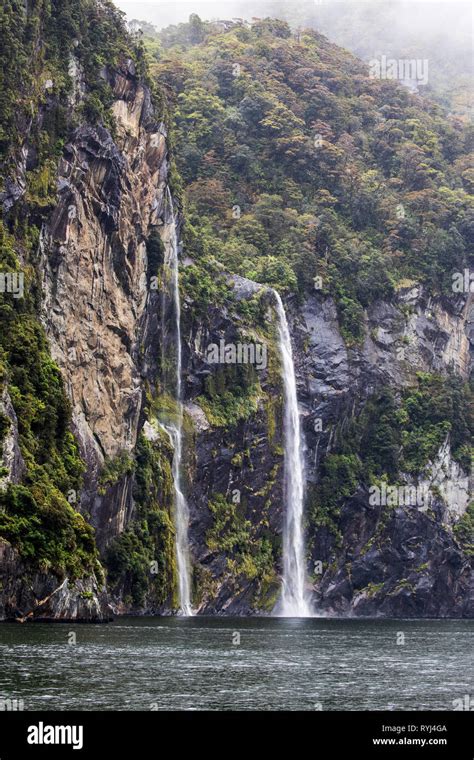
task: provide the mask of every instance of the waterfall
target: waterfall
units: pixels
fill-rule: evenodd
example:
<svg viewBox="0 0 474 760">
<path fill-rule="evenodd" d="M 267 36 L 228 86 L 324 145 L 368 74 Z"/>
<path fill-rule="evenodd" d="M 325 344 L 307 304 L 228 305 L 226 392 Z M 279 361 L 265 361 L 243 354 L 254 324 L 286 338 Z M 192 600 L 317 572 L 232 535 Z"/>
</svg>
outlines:
<svg viewBox="0 0 474 760">
<path fill-rule="evenodd" d="M 305 593 L 306 572 L 305 567 L 305 553 L 303 529 L 304 483 L 304 464 L 296 386 L 296 381 L 290 335 L 284 307 L 279 294 L 274 290 L 278 320 L 278 328 L 279 346 L 281 355 L 284 390 L 284 494 L 286 513 L 283 537 L 283 577 L 281 598 L 277 606 L 278 614 L 285 617 L 307 617 L 312 615 Z"/>
<path fill-rule="evenodd" d="M 170 191 L 167 186 L 167 196 L 169 212 L 168 226 L 169 238 L 164 261 L 164 275 L 163 300 L 168 294 L 171 300 L 171 333 L 173 342 L 172 346 L 168 345 L 167 336 L 167 316 L 164 299 L 162 307 L 162 358 L 163 374 L 166 379 L 165 367 L 169 366 L 171 354 L 171 375 L 170 380 L 173 387 L 173 394 L 177 407 L 176 419 L 163 425 L 171 439 L 174 451 L 172 467 L 174 490 L 174 505 L 175 543 L 178 579 L 180 614 L 187 616 L 193 615 L 190 599 L 190 579 L 188 534 L 189 514 L 188 506 L 181 486 L 183 409 L 181 395 L 182 352 L 181 347 L 181 313 L 179 287 L 178 245 L 173 204 Z"/>
</svg>

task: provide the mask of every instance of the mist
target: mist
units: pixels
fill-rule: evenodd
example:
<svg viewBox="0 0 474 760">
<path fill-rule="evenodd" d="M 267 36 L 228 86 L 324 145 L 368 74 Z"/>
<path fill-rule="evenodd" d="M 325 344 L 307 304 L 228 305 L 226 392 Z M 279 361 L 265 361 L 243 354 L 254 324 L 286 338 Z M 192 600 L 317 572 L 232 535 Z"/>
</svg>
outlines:
<svg viewBox="0 0 474 760">
<path fill-rule="evenodd" d="M 116 0 L 116 5 L 127 14 L 127 20 L 145 21 L 155 26 L 158 31 L 168 26 L 187 22 L 191 13 L 197 13 L 203 21 L 242 19 L 248 20 L 269 17 L 285 20 L 294 28 L 312 28 L 325 35 L 331 41 L 347 49 L 366 62 L 383 57 L 423 61 L 429 71 L 429 83 L 425 88 L 426 93 L 438 100 L 447 110 L 472 120 L 472 79 L 473 75 L 472 16 L 472 4 L 462 0 L 453 2 L 426 0 L 367 0 L 363 3 L 356 0 L 298 0 L 290 3 L 286 0 L 229 0 L 224 3 L 214 0 L 150 0 L 135 2 L 128 0 Z"/>
<path fill-rule="evenodd" d="M 472 3 L 461 0 L 407 0 L 387 2 L 383 0 L 367 0 L 363 2 L 356 0 L 299 0 L 290 3 L 279 0 L 227 0 L 223 2 L 216 0 L 147 0 L 143 2 L 131 0 L 114 0 L 116 5 L 127 14 L 127 18 L 145 20 L 153 24 L 159 29 L 171 24 L 175 24 L 187 21 L 191 13 L 196 13 L 204 20 L 242 18 L 250 20 L 254 17 L 283 17 L 290 21 L 296 21 L 303 17 L 307 18 L 325 16 L 332 12 L 342 17 L 346 6 L 358 6 L 360 13 L 375 16 L 386 13 L 389 7 L 393 12 L 393 20 L 399 33 L 404 31 L 410 36 L 431 37 L 439 33 L 446 37 L 454 33 L 470 39 L 472 32 Z"/>
</svg>

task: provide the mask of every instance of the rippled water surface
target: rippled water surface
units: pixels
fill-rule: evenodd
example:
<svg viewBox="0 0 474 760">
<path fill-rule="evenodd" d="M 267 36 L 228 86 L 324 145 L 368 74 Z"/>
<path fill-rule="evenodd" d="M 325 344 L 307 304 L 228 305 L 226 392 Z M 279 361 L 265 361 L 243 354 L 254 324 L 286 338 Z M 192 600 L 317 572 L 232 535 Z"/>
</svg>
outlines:
<svg viewBox="0 0 474 760">
<path fill-rule="evenodd" d="M 0 696 L 24 700 L 25 710 L 51 709 L 120 710 L 230 710 L 296 710 L 453 709 L 453 701 L 474 692 L 472 677 L 474 621 L 370 621 L 313 619 L 151 618 L 122 618 L 108 625 L 32 624 L 22 625 L 0 624 Z M 71 633 L 76 635 L 76 644 L 69 644 Z"/>
</svg>

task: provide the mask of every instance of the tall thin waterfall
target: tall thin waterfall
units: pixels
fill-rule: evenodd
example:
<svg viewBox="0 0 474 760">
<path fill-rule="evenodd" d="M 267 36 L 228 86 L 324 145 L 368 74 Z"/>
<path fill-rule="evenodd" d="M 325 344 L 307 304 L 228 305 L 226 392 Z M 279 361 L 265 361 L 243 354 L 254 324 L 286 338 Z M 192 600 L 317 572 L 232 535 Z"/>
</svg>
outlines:
<svg viewBox="0 0 474 760">
<path fill-rule="evenodd" d="M 278 320 L 278 330 L 284 388 L 284 491 L 286 514 L 283 538 L 283 578 L 281 598 L 277 606 L 278 615 L 289 617 L 307 617 L 312 615 L 305 593 L 305 553 L 303 528 L 304 484 L 304 464 L 296 386 L 296 381 L 290 335 L 284 307 L 279 294 L 274 290 Z"/>
<path fill-rule="evenodd" d="M 167 313 L 164 304 L 162 309 L 163 367 L 171 365 L 170 380 L 173 386 L 173 393 L 177 407 L 177 414 L 173 423 L 167 422 L 164 426 L 170 437 L 174 450 L 172 469 L 175 499 L 174 510 L 174 518 L 176 537 L 175 541 L 179 592 L 180 615 L 189 616 L 193 614 L 190 599 L 190 578 L 188 533 L 189 509 L 181 486 L 183 409 L 181 395 L 182 352 L 181 347 L 181 313 L 179 287 L 178 245 L 172 195 L 167 187 L 167 197 L 169 213 L 168 223 L 169 237 L 164 264 L 164 293 L 169 294 L 171 301 L 171 312 L 169 316 L 172 328 L 171 333 L 173 341 L 173 352 L 166 339 L 168 332 L 166 322 Z"/>
</svg>

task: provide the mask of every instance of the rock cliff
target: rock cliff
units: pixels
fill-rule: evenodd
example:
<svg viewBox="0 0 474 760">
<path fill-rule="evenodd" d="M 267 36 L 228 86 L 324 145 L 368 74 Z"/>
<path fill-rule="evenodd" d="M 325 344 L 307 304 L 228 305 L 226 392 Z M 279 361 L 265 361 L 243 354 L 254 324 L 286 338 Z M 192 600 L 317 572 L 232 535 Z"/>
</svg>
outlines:
<svg viewBox="0 0 474 760">
<path fill-rule="evenodd" d="M 135 59 L 122 52 L 90 69 L 73 34 L 67 49 L 67 101 L 61 100 L 61 118 L 68 123 L 55 158 L 43 177 L 35 134 L 57 110 L 56 83 L 43 73 L 34 117 L 21 122 L 25 135 L 13 150 L 3 191 L 5 265 L 19 267 L 27 274 L 30 300 L 24 311 L 10 301 L 4 313 L 9 345 L 2 346 L 1 444 L 0 619 L 104 621 L 113 613 L 169 614 L 177 609 L 171 464 L 173 451 L 160 423 L 177 410 L 163 382 L 167 358 L 162 351 L 167 308 L 162 267 L 170 236 L 167 189 L 176 197 L 182 303 L 184 438 L 184 485 L 190 511 L 189 531 L 194 607 L 201 614 L 269 614 L 280 591 L 283 512 L 283 396 L 272 289 L 240 275 L 214 260 L 200 268 L 186 248 L 190 233 L 162 102 Z M 465 431 L 456 430 L 462 385 L 468 381 L 472 357 L 472 294 L 448 301 L 414 280 L 384 298 L 374 298 L 362 312 L 361 340 L 349 341 L 338 303 L 330 295 L 307 288 L 296 296 L 285 286 L 305 444 L 308 587 L 317 614 L 406 617 L 472 617 L 473 609 L 470 473 L 465 454 Z M 264 350 L 262 363 L 209 362 L 209 348 L 245 343 Z M 374 499 L 371 489 L 392 486 L 417 488 L 428 499 L 417 504 Z M 104 105 L 91 100 L 91 93 L 105 93 L 106 117 L 94 113 Z M 436 396 L 435 423 L 423 411 Z M 380 471 L 377 449 L 383 450 L 390 468 Z M 22 330 L 12 332 L 13 312 Z"/>
</svg>

